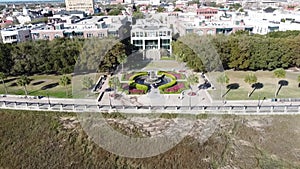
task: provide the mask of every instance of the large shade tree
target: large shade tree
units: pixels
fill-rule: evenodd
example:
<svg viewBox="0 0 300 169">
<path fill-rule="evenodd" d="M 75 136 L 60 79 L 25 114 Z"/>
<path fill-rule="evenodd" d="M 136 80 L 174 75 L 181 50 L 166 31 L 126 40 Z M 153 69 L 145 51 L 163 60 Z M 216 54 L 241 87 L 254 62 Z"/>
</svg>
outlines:
<svg viewBox="0 0 300 169">
<path fill-rule="evenodd" d="M 250 73 L 246 75 L 244 79 L 244 81 L 250 85 L 252 85 L 257 82 L 257 78 L 255 74 L 254 73 Z M 248 97 L 250 97 L 255 90 L 257 88 L 254 87 L 252 91 L 249 93 L 248 92 Z"/>
<path fill-rule="evenodd" d="M 18 86 L 22 86 L 25 92 L 25 95 L 28 95 L 27 86 L 28 84 L 29 86 L 30 80 L 27 76 L 24 75 L 22 76 L 17 80 L 17 84 Z"/>
</svg>

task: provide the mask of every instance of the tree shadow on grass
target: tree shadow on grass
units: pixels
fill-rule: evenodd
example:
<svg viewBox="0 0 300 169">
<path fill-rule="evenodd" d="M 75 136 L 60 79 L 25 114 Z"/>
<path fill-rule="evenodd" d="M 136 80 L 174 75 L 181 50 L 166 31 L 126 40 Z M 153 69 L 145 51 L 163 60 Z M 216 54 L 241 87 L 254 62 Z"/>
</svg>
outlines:
<svg viewBox="0 0 300 169">
<path fill-rule="evenodd" d="M 254 92 L 254 91 L 258 89 L 262 89 L 264 87 L 263 83 L 258 82 L 251 85 L 253 86 L 251 86 L 253 89 L 249 95 L 250 98 L 251 96 Z"/>
<path fill-rule="evenodd" d="M 38 81 L 31 84 L 34 86 L 39 85 L 45 82 L 46 81 Z"/>
<path fill-rule="evenodd" d="M 6 79 L 5 78 L 4 83 L 8 83 L 13 81 L 17 79 L 16 77 L 12 78 Z"/>
<path fill-rule="evenodd" d="M 240 86 L 238 83 L 232 83 L 226 86 L 227 90 L 228 89 L 225 94 L 222 95 L 222 97 L 225 97 L 229 92 L 229 91 L 238 89 Z"/>
<path fill-rule="evenodd" d="M 44 86 L 40 88 L 42 89 L 40 90 L 45 90 L 53 88 L 59 85 L 59 83 L 55 82 L 57 83 L 52 83 Z"/>
<path fill-rule="evenodd" d="M 144 54 L 140 52 L 136 52 L 132 54 L 127 57 L 127 62 L 125 62 L 123 66 L 124 66 L 124 71 L 128 72 L 134 70 L 140 70 L 144 68 L 151 63 L 152 59 L 144 59 L 143 55 Z M 120 69 L 119 71 L 121 71 Z"/>
<path fill-rule="evenodd" d="M 278 83 L 279 87 L 276 93 L 276 97 L 279 93 L 279 92 L 283 86 L 288 86 L 289 82 L 286 80 L 280 80 Z"/>
<path fill-rule="evenodd" d="M 14 87 L 18 86 L 16 82 L 14 82 L 10 84 L 9 87 Z"/>
</svg>

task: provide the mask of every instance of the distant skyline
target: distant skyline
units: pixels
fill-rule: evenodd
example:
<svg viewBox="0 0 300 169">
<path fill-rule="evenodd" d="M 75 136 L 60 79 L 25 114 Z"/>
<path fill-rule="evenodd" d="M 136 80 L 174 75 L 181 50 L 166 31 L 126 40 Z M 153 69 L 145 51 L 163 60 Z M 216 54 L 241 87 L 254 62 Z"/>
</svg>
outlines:
<svg viewBox="0 0 300 169">
<path fill-rule="evenodd" d="M 55 2 L 53 1 L 58 2 L 62 2 L 65 0 L 0 0 L 0 3 L 11 2 Z"/>
</svg>

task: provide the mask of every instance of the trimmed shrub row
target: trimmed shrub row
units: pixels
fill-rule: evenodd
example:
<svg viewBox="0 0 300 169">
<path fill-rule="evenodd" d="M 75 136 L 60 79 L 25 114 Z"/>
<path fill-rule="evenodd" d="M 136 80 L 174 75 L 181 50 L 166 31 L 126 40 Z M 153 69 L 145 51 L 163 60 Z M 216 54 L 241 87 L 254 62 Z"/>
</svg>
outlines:
<svg viewBox="0 0 300 169">
<path fill-rule="evenodd" d="M 130 81 L 129 84 L 129 85 L 131 88 L 144 91 L 144 93 L 147 93 L 148 89 L 148 86 L 146 85 L 135 83 L 134 81 Z"/>
<path fill-rule="evenodd" d="M 162 85 L 158 87 L 160 91 L 164 91 L 164 90 L 173 86 L 178 82 L 176 80 L 172 80 L 172 81 L 166 84 Z"/>
<path fill-rule="evenodd" d="M 143 76 L 148 75 L 148 72 L 140 72 L 135 74 L 129 78 L 129 81 L 133 81 L 134 80 L 139 76 Z"/>
<path fill-rule="evenodd" d="M 158 73 L 156 74 L 160 75 L 164 75 L 170 78 L 172 81 L 166 84 L 162 85 L 158 87 L 161 92 L 164 92 L 164 90 L 171 87 L 175 85 L 177 81 L 176 82 L 176 77 L 173 75 L 163 71 L 158 71 Z"/>
<path fill-rule="evenodd" d="M 162 71 L 158 71 L 158 73 L 156 74 L 160 75 L 164 75 L 172 79 L 172 80 L 176 80 L 176 77 L 173 75 L 169 73 Z"/>
<path fill-rule="evenodd" d="M 185 75 L 180 73 L 172 72 L 166 72 L 170 74 L 171 74 L 177 78 L 178 79 L 185 79 Z"/>
</svg>

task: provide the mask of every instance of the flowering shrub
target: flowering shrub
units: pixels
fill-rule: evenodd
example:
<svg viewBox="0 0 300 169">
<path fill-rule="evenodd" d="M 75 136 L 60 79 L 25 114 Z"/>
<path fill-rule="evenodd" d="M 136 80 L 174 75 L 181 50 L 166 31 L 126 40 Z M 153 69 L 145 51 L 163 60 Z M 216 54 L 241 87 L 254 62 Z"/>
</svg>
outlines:
<svg viewBox="0 0 300 169">
<path fill-rule="evenodd" d="M 129 85 L 127 83 L 123 83 L 125 84 L 122 84 L 122 89 L 124 90 L 128 90 L 129 89 Z"/>
<path fill-rule="evenodd" d="M 185 87 L 184 83 L 179 83 L 165 90 L 166 92 L 171 93 L 175 93 L 181 90 L 182 89 L 186 88 Z"/>
<path fill-rule="evenodd" d="M 134 89 L 130 89 L 129 92 L 131 94 L 144 94 L 144 90 Z"/>
<path fill-rule="evenodd" d="M 172 72 L 166 72 L 176 77 L 176 79 L 184 79 L 185 78 L 184 74 L 180 73 Z"/>
</svg>

